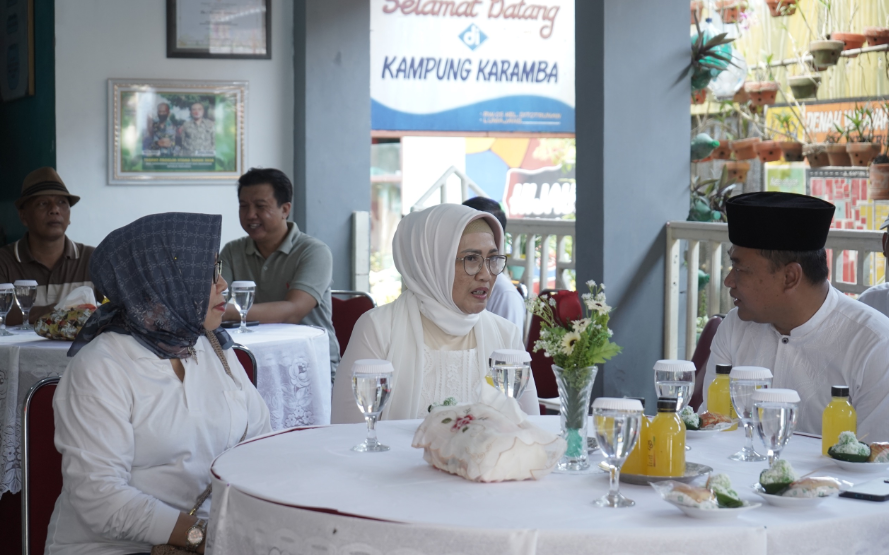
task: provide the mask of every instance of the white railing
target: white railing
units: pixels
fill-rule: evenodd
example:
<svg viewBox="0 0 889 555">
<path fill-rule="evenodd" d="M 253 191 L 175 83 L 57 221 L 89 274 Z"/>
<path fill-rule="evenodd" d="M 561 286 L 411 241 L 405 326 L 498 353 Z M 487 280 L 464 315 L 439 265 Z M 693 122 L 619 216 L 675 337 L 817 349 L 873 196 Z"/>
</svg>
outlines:
<svg viewBox="0 0 889 555">
<path fill-rule="evenodd" d="M 506 264 L 514 266 L 521 266 L 525 268 L 521 281 L 527 288 L 529 294 L 533 292 L 533 286 L 535 271 L 539 271 L 540 281 L 540 290 L 547 289 L 550 252 L 550 238 L 554 236 L 556 240 L 555 265 L 556 265 L 555 288 L 560 289 L 568 288 L 564 270 L 575 269 L 575 262 L 573 256 L 575 241 L 575 221 L 569 220 L 529 219 L 508 219 L 507 232 L 510 237 L 513 250 Z M 571 255 L 566 248 L 566 243 L 569 236 L 572 241 Z M 537 238 L 541 239 L 540 254 L 537 258 L 536 243 Z M 524 246 L 524 252 L 518 252 L 516 248 L 519 244 Z"/>
<path fill-rule="evenodd" d="M 487 198 L 488 196 L 475 182 L 462 171 L 452 165 L 424 194 L 411 208 L 411 212 L 424 209 L 426 201 L 437 191 L 440 193 L 440 200 L 441 204 L 448 203 L 448 192 L 447 181 L 452 175 L 456 175 L 460 179 L 461 189 L 461 198 L 460 203 L 464 202 L 469 199 L 469 191 L 472 190 L 475 195 L 482 196 Z"/>
<path fill-rule="evenodd" d="M 701 265 L 700 248 L 702 244 L 708 244 L 709 256 L 705 262 L 710 275 L 707 293 L 707 316 L 720 313 L 720 300 L 723 295 L 723 275 L 728 266 L 725 247 L 730 246 L 727 224 L 677 221 L 666 223 L 666 253 L 664 331 L 664 356 L 668 359 L 677 359 L 680 326 L 685 325 L 685 358 L 690 359 L 696 345 L 697 336 L 698 292 L 698 271 Z M 877 259 L 875 255 L 882 252 L 882 231 L 845 230 L 831 229 L 825 247 L 832 251 L 831 284 L 840 291 L 845 293 L 860 294 L 869 287 L 867 276 L 875 274 L 872 270 Z M 687 284 L 685 322 L 680 322 L 679 308 L 681 249 L 681 241 L 686 241 Z M 834 277 L 843 275 L 842 264 L 851 259 L 855 264 L 855 282 L 844 282 Z"/>
</svg>

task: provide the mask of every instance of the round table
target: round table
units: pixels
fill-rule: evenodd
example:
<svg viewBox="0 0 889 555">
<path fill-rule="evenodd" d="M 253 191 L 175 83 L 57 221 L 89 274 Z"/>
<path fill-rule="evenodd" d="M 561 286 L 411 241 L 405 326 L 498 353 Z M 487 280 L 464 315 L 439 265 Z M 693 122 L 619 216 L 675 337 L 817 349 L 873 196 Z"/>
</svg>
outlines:
<svg viewBox="0 0 889 555">
<path fill-rule="evenodd" d="M 608 475 L 597 470 L 581 475 L 551 474 L 538 481 L 479 484 L 436 470 L 423 461 L 422 451 L 409 446 L 420 420 L 382 422 L 377 425 L 379 440 L 392 448 L 384 453 L 355 453 L 349 449 L 363 439 L 366 429 L 362 423 L 279 432 L 241 445 L 220 456 L 213 464 L 213 496 L 208 551 L 217 554 L 253 552 L 278 554 L 307 552 L 385 554 L 515 553 L 520 554 L 612 553 L 779 554 L 877 553 L 889 546 L 889 504 L 833 497 L 810 509 L 785 509 L 766 505 L 740 514 L 737 519 L 712 521 L 691 519 L 659 498 L 651 487 L 621 484 L 622 492 L 638 504 L 630 509 L 602 509 L 590 503 L 608 490 Z M 762 501 L 749 490 L 766 463 L 744 463 L 727 460 L 745 442 L 742 431 L 689 440 L 688 461 L 706 464 L 729 475 L 744 500 Z M 814 470 L 856 483 L 882 476 L 847 473 L 820 455 L 820 439 L 795 435 L 783 454 L 801 475 Z M 558 416 L 531 417 L 533 422 L 554 432 L 558 427 Z M 598 451 L 591 456 L 595 465 L 602 458 Z"/>
</svg>

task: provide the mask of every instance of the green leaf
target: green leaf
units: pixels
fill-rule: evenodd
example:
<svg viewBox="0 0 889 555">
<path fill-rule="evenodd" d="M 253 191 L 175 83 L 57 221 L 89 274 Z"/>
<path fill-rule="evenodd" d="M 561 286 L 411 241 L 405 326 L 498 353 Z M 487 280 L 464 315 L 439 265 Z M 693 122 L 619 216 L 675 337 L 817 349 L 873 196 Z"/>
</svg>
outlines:
<svg viewBox="0 0 889 555">
<path fill-rule="evenodd" d="M 443 419 L 441 423 L 443 424 L 447 424 L 452 422 L 453 420 L 454 419 L 450 418 L 451 417 Z"/>
</svg>

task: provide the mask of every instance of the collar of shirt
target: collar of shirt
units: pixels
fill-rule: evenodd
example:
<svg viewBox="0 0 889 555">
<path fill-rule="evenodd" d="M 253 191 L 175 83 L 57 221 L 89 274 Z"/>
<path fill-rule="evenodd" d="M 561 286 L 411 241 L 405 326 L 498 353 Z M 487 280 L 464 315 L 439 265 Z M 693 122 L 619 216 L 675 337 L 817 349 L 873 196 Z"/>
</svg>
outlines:
<svg viewBox="0 0 889 555">
<path fill-rule="evenodd" d="M 297 225 L 293 222 L 287 222 L 288 232 L 275 252 L 280 252 L 286 255 L 290 253 L 296 244 L 301 233 Z M 256 255 L 262 257 L 254 241 L 249 239 L 245 248 L 245 253 L 248 255 Z"/>
<path fill-rule="evenodd" d="M 18 262 L 23 263 L 37 262 L 33 257 L 30 251 L 29 242 L 29 235 L 26 231 L 24 237 L 15 243 L 15 255 Z M 80 252 L 76 245 L 65 235 L 65 240 L 63 252 L 63 256 L 68 259 L 79 259 Z"/>
<path fill-rule="evenodd" d="M 801 338 L 816 330 L 834 309 L 837 303 L 837 295 L 841 294 L 830 285 L 827 296 L 818 311 L 806 322 L 790 331 L 790 336 L 794 338 Z"/>
<path fill-rule="evenodd" d="M 161 362 L 167 360 L 160 358 L 137 341 L 119 341 L 119 347 L 126 357 L 133 360 L 142 359 L 146 359 Z M 194 347 L 195 354 L 199 359 L 210 351 L 207 350 L 203 341 L 199 338 Z M 186 362 L 189 359 L 186 359 L 182 362 Z"/>
</svg>

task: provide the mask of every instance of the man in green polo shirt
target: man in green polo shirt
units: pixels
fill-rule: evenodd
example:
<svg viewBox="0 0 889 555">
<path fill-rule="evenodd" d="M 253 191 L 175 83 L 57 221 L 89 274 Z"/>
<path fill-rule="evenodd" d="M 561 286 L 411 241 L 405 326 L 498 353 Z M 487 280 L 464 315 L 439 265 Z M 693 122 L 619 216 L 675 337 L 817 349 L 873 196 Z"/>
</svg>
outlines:
<svg viewBox="0 0 889 555">
<path fill-rule="evenodd" d="M 295 223 L 287 221 L 292 207 L 293 187 L 288 177 L 280 170 L 252 168 L 238 180 L 239 217 L 241 225 L 248 236 L 227 243 L 220 254 L 223 276 L 229 284 L 235 281 L 254 281 L 256 285 L 254 303 L 247 315 L 247 319 L 266 323 L 286 323 L 312 325 L 326 329 L 329 337 L 332 372 L 339 361 L 339 347 L 332 323 L 331 287 L 332 283 L 332 253 L 326 244 L 301 232 Z M 225 320 L 239 320 L 240 316 L 230 303 L 225 314 Z"/>
</svg>

